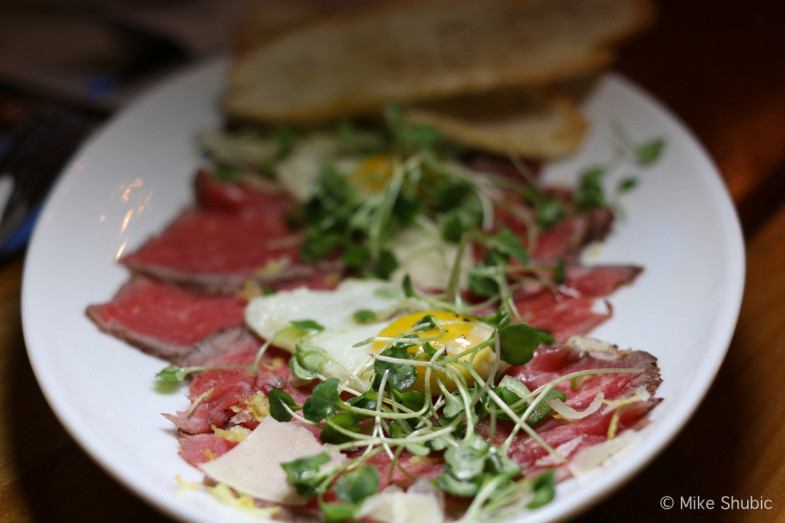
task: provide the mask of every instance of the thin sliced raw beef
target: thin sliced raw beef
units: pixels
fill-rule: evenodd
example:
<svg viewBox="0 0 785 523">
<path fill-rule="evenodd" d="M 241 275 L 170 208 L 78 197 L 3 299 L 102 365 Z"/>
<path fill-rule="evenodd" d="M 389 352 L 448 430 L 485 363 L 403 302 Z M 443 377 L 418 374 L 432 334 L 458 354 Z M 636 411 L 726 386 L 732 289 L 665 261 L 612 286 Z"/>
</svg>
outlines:
<svg viewBox="0 0 785 523">
<path fill-rule="evenodd" d="M 267 350 L 259 363 L 258 372 L 253 372 L 249 366 L 253 363 L 262 342 L 245 328 L 240 328 L 218 333 L 199 344 L 185 361 L 190 365 L 206 366 L 211 368 L 197 374 L 190 384 L 189 398 L 192 403 L 188 410 L 164 415 L 182 432 L 192 434 L 209 433 L 213 425 L 223 429 L 236 414 L 231 408 L 251 398 L 259 391 L 266 393 L 273 388 L 283 388 L 299 401 L 304 400 L 304 392 L 289 385 L 292 379 L 288 364 L 288 354 L 273 348 Z M 243 425 L 252 428 L 257 424 L 253 419 L 243 420 Z"/>
<path fill-rule="evenodd" d="M 238 326 L 218 332 L 196 343 L 190 352 L 181 359 L 181 365 L 191 367 L 201 366 L 206 367 L 215 367 L 231 365 L 247 365 L 251 363 L 263 341 L 242 326 Z"/>
<path fill-rule="evenodd" d="M 646 423 L 646 414 L 659 403 L 659 399 L 653 397 L 661 380 L 656 358 L 650 354 L 642 351 L 623 351 L 611 346 L 604 346 L 605 350 L 587 351 L 566 344 L 537 350 L 532 360 L 526 364 L 508 369 L 506 374 L 519 378 L 531 391 L 559 377 L 582 370 L 602 368 L 620 368 L 641 369 L 638 373 L 606 374 L 588 377 L 574 381 L 566 380 L 555 387 L 567 395 L 566 404 L 579 411 L 586 409 L 601 391 L 606 401 L 617 400 L 583 419 L 570 421 L 553 417 L 537 426 L 537 432 L 553 449 L 565 445 L 559 451 L 569 459 L 582 449 L 606 441 L 613 418 L 617 418 L 615 431 L 617 435 L 629 428 L 634 428 Z M 511 447 L 511 457 L 531 473 L 553 466 L 540 461 L 548 455 L 547 450 L 529 437 L 520 437 Z M 501 423 L 496 437 L 501 442 L 509 433 L 510 423 Z"/>
<path fill-rule="evenodd" d="M 656 358 L 645 351 L 623 351 L 605 343 L 600 344 L 607 350 L 583 351 L 571 341 L 569 343 L 538 349 L 531 360 L 525 364 L 509 368 L 505 373 L 521 380 L 532 390 L 563 375 L 583 370 L 599 368 L 636 368 L 643 369 L 642 373 L 628 374 L 612 374 L 594 377 L 582 381 L 580 389 L 575 390 L 569 382 L 562 383 L 557 387 L 568 395 L 568 404 L 577 408 L 581 408 L 591 402 L 580 400 L 582 393 L 603 390 L 606 399 L 613 399 L 642 386 L 652 395 L 661 381 Z M 601 385 L 599 390 L 596 385 Z"/>
<path fill-rule="evenodd" d="M 643 271 L 642 267 L 631 265 L 603 265 L 591 266 L 571 265 L 566 268 L 566 284 L 569 288 L 582 296 L 603 297 L 610 295 L 622 286 L 633 282 L 636 277 Z"/>
<path fill-rule="evenodd" d="M 281 188 L 270 187 L 263 190 L 245 182 L 227 182 L 217 180 L 211 172 L 201 168 L 197 173 L 194 183 L 197 203 L 200 208 L 233 212 L 244 211 L 256 211 L 269 212 L 274 214 L 285 213 L 292 209 L 297 203 Z"/>
<path fill-rule="evenodd" d="M 616 431 L 617 435 L 628 429 L 634 429 L 646 423 L 646 415 L 659 403 L 659 399 L 633 402 L 608 411 L 602 410 L 584 419 L 573 422 L 554 423 L 537 429 L 537 434 L 553 448 L 558 450 L 566 459 L 572 459 L 581 450 L 607 441 L 609 428 L 613 418 L 617 417 Z M 547 456 L 549 451 L 530 438 L 520 438 L 510 446 L 510 457 L 526 469 L 529 474 L 536 474 L 540 469 L 553 468 L 553 464 L 541 462 Z M 568 470 L 561 470 L 561 478 L 568 474 Z M 568 444 L 576 439 L 573 445 Z"/>
<path fill-rule="evenodd" d="M 270 281 L 313 275 L 313 267 L 299 266 L 292 264 L 298 257 L 298 239 L 287 227 L 282 213 L 277 210 L 270 212 L 248 210 L 233 212 L 199 209 L 188 209 L 181 214 L 160 235 L 152 237 L 142 247 L 122 258 L 122 263 L 133 270 L 177 283 L 197 286 L 211 292 L 227 292 L 237 290 L 244 281 L 258 271 L 268 270 Z M 270 264 L 279 264 L 280 270 L 272 269 Z"/>
<path fill-rule="evenodd" d="M 195 287 L 208 292 L 235 292 L 250 278 L 261 284 L 277 286 L 281 284 L 304 285 L 322 288 L 333 286 L 342 273 L 342 265 L 332 260 L 310 265 L 299 262 L 299 235 L 291 230 L 287 224 L 286 215 L 297 203 L 281 190 L 256 188 L 247 183 L 219 182 L 207 171 L 201 170 L 197 175 L 195 183 L 199 207 L 185 210 L 160 234 L 149 239 L 141 247 L 125 256 L 121 261 L 130 269 L 178 284 Z"/>
<path fill-rule="evenodd" d="M 605 207 L 597 207 L 586 212 L 567 217 L 552 228 L 540 234 L 536 247 L 533 252 L 533 257 L 541 262 L 556 262 L 563 259 L 576 259 L 584 247 L 591 242 L 602 240 L 609 233 L 614 217 L 612 210 Z"/>
<path fill-rule="evenodd" d="M 594 298 L 588 297 L 576 297 L 543 289 L 537 293 L 516 299 L 515 303 L 521 315 L 522 321 L 532 326 L 550 331 L 558 342 L 577 334 L 586 334 L 612 316 L 610 306 L 606 312 L 597 312 L 593 310 L 595 302 Z"/>
<path fill-rule="evenodd" d="M 528 287 L 516 293 L 514 299 L 524 322 L 539 328 L 549 330 L 557 340 L 564 340 L 573 335 L 588 333 L 611 316 L 611 307 L 606 302 L 606 311 L 600 312 L 595 310 L 595 298 L 604 297 L 612 293 L 621 286 L 632 282 L 642 269 L 636 266 L 616 265 L 604 265 L 589 267 L 571 265 L 566 268 L 566 282 L 555 291 L 543 286 Z"/>
<path fill-rule="evenodd" d="M 194 466 L 197 466 L 225 453 L 237 444 L 211 433 L 199 434 L 187 434 L 181 433 L 178 438 L 178 442 L 180 446 L 179 454 L 185 461 Z"/>
<path fill-rule="evenodd" d="M 244 321 L 244 302 L 233 295 L 211 295 L 171 286 L 161 282 L 143 277 L 135 277 L 122 286 L 112 300 L 102 304 L 90 305 L 85 312 L 101 330 L 128 341 L 146 352 L 174 363 L 178 362 L 188 354 L 195 343 L 223 329 L 242 325 Z"/>
</svg>

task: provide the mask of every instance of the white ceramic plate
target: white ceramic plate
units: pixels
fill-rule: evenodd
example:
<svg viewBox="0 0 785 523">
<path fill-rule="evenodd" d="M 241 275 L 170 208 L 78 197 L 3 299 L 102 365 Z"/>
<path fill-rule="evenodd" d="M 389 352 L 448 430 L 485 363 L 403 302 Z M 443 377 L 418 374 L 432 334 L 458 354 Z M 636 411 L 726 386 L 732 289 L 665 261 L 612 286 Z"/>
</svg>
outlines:
<svg viewBox="0 0 785 523">
<path fill-rule="evenodd" d="M 185 407 L 185 394 L 162 395 L 153 391 L 153 376 L 164 364 L 98 331 L 83 313 L 88 304 L 109 299 L 128 274 L 114 260 L 125 250 L 137 247 L 151 232 L 158 231 L 191 199 L 191 178 L 200 160 L 194 145 L 195 133 L 218 126 L 221 120 L 217 106 L 224 66 L 216 62 L 182 74 L 149 93 L 98 132 L 69 165 L 49 199 L 36 230 L 27 256 L 23 294 L 24 335 L 35 374 L 57 416 L 86 451 L 124 485 L 172 516 L 191 521 L 242 521 L 251 517 L 224 506 L 205 493 L 179 491 L 174 477 L 197 481 L 202 475 L 179 459 L 172 427 L 160 414 Z M 611 152 L 611 124 L 619 121 L 636 141 L 662 135 L 667 141 L 665 154 L 653 168 L 632 170 L 640 174 L 640 186 L 622 200 L 628 217 L 618 221 L 610 238 L 591 254 L 591 261 L 637 263 L 646 269 L 633 287 L 624 288 L 612 297 L 616 315 L 595 333 L 621 345 L 647 350 L 659 357 L 664 381 L 658 392 L 664 399 L 637 444 L 587 480 L 572 480 L 560 485 L 556 501 L 521 519 L 544 521 L 569 516 L 601 498 L 643 468 L 674 436 L 696 409 L 722 362 L 738 316 L 744 280 L 743 242 L 735 212 L 714 166 L 691 134 L 667 111 L 631 83 L 611 73 L 601 81 L 585 107 L 592 123 L 590 135 L 578 156 L 548 167 L 546 174 L 552 180 L 573 182 L 581 166 L 606 160 Z"/>
</svg>

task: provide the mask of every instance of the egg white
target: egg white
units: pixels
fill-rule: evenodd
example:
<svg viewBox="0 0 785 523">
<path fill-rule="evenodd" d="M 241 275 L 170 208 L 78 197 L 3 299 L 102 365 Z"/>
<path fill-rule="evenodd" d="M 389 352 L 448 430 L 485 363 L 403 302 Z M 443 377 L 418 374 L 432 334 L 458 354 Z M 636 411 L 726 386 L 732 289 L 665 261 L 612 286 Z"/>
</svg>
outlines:
<svg viewBox="0 0 785 523">
<path fill-rule="evenodd" d="M 264 339 L 271 340 L 273 345 L 294 353 L 296 344 L 300 343 L 321 348 L 331 359 L 320 368 L 323 375 L 336 378 L 353 387 L 366 390 L 370 372 L 362 372 L 372 364 L 371 343 L 357 347 L 353 345 L 377 335 L 403 301 L 399 288 L 385 281 L 348 279 L 333 290 L 313 290 L 302 288 L 254 298 L 246 307 L 245 316 L 247 325 Z M 294 339 L 279 334 L 290 326 L 292 321 L 314 320 L 324 327 L 322 331 L 302 339 Z M 362 309 L 378 312 L 378 321 L 360 324 L 353 317 L 354 313 Z M 410 312 L 418 305 L 407 299 L 406 310 Z"/>
</svg>

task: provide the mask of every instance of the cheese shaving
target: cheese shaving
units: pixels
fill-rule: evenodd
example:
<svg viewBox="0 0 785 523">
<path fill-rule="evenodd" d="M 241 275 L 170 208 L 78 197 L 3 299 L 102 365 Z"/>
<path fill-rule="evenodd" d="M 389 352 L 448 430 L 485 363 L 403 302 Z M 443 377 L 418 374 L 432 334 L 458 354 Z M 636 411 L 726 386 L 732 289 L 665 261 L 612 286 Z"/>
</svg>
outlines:
<svg viewBox="0 0 785 523">
<path fill-rule="evenodd" d="M 633 430 L 626 430 L 617 437 L 581 450 L 576 454 L 571 463 L 570 468 L 571 472 L 575 475 L 585 474 L 594 469 L 625 448 L 631 443 L 637 439 L 638 433 Z"/>
<path fill-rule="evenodd" d="M 589 416 L 598 410 L 599 410 L 602 405 L 604 398 L 603 392 L 598 392 L 588 407 L 582 411 L 577 411 L 559 399 L 551 399 L 547 401 L 548 406 L 561 416 L 563 418 L 571 421 L 583 419 Z"/>
</svg>

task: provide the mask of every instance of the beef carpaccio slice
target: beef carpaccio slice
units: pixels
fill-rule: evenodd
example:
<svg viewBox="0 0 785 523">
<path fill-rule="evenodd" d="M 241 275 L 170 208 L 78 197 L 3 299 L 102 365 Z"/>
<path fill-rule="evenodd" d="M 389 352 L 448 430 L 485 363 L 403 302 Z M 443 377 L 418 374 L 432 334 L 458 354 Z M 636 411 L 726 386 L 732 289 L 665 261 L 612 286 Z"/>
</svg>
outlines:
<svg viewBox="0 0 785 523">
<path fill-rule="evenodd" d="M 587 344 L 589 349 L 581 348 L 580 343 L 570 340 L 566 343 L 538 350 L 529 363 L 507 369 L 506 374 L 518 378 L 531 390 L 567 374 L 588 369 L 617 368 L 638 369 L 633 373 L 600 374 L 561 382 L 555 387 L 567 396 L 565 404 L 579 411 L 587 409 L 599 392 L 603 394 L 605 403 L 594 413 L 580 420 L 572 421 L 551 417 L 536 428 L 539 436 L 568 459 L 573 458 L 582 449 L 604 442 L 627 429 L 640 427 L 648 422 L 646 416 L 661 400 L 654 396 L 661 380 L 656 358 L 645 351 L 625 351 L 601 342 Z M 554 466 L 546 457 L 549 452 L 529 437 L 519 437 L 511 447 L 511 457 L 530 472 Z M 501 440 L 508 435 L 502 423 L 496 438 Z M 611 424 L 615 424 L 615 429 L 611 432 Z"/>
<path fill-rule="evenodd" d="M 582 213 L 575 214 L 564 219 L 552 228 L 540 234 L 533 254 L 534 258 L 541 262 L 556 262 L 563 259 L 576 259 L 582 250 L 587 244 L 604 239 L 610 231 L 614 218 L 613 211 L 606 207 L 598 207 Z"/>
<path fill-rule="evenodd" d="M 615 424 L 615 437 L 628 429 L 638 428 L 646 423 L 646 415 L 660 400 L 654 397 L 661 378 L 656 359 L 648 353 L 640 351 L 622 351 L 612 346 L 600 344 L 601 350 L 583 350 L 571 342 L 537 350 L 532 360 L 526 364 L 509 368 L 505 373 L 519 379 L 531 390 L 567 374 L 588 369 L 613 368 L 635 369 L 636 372 L 590 376 L 577 380 L 566 380 L 556 387 L 565 393 L 567 405 L 579 411 L 588 407 L 599 392 L 603 393 L 606 403 L 600 409 L 583 419 L 572 422 L 552 416 L 534 428 L 544 440 L 570 458 L 583 449 L 608 440 L 611 424 Z M 194 465 L 226 452 L 235 444 L 223 440 L 211 430 L 214 426 L 225 430 L 238 423 L 251 429 L 257 422 L 233 419 L 234 412 L 241 410 L 249 398 L 259 390 L 265 395 L 272 385 L 282 387 L 301 403 L 308 393 L 293 386 L 288 366 L 274 362 L 279 355 L 265 356 L 257 375 L 236 369 L 218 369 L 204 372 L 191 382 L 189 397 L 198 403 L 194 409 L 168 416 L 179 429 L 182 457 Z M 384 452 L 368 461 L 380 470 L 383 486 L 394 484 L 405 487 L 418 478 L 433 479 L 443 470 L 443 462 L 436 453 L 424 458 L 404 453 L 399 460 L 409 474 L 390 466 L 390 461 Z M 511 455 L 529 474 L 558 465 L 547 460 L 548 452 L 528 436 L 521 433 L 511 447 Z M 216 351 L 216 362 L 223 364 L 252 360 L 251 346 L 242 350 L 224 348 Z M 498 421 L 495 442 L 501 444 L 510 432 L 510 422 Z M 568 474 L 568 468 L 560 467 L 560 478 Z M 487 425 L 483 424 L 479 429 L 487 432 Z M 226 359 L 227 353 L 235 353 L 234 357 Z"/>
<path fill-rule="evenodd" d="M 86 312 L 101 330 L 128 341 L 148 353 L 174 363 L 178 363 L 187 356 L 197 342 L 221 330 L 243 324 L 245 302 L 233 295 L 211 295 L 193 291 L 143 277 L 134 277 L 120 288 L 111 301 L 101 304 L 90 305 Z"/>
<path fill-rule="evenodd" d="M 299 389 L 291 386 L 292 377 L 288 364 L 288 354 L 275 348 L 270 348 L 266 350 L 255 371 L 251 367 L 263 342 L 243 326 L 217 333 L 199 343 L 183 361 L 190 366 L 201 366 L 209 369 L 198 373 L 190 383 L 189 398 L 192 404 L 188 410 L 166 415 L 182 433 L 189 434 L 210 433 L 213 426 L 223 428 L 232 420 L 248 428 L 254 428 L 259 422 L 252 417 L 237 417 L 259 391 L 264 395 L 274 388 L 283 388 L 299 401 L 304 401 L 308 389 Z"/>
<path fill-rule="evenodd" d="M 295 274 L 285 274 L 298 256 L 297 238 L 288 228 L 283 217 L 276 212 L 267 212 L 256 210 L 233 212 L 205 209 L 188 209 L 179 215 L 161 234 L 150 239 L 138 249 L 123 258 L 121 262 L 132 270 L 177 283 L 198 287 L 211 292 L 229 292 L 237 289 L 257 271 L 267 271 L 271 277 L 298 276 L 311 273 L 307 267 L 298 267 Z"/>
<path fill-rule="evenodd" d="M 295 203 L 290 196 L 281 189 L 271 186 L 257 187 L 246 181 L 232 182 L 218 180 L 210 171 L 203 169 L 197 172 L 194 182 L 194 191 L 198 208 L 230 212 L 265 212 L 274 215 L 285 213 L 294 207 Z"/>
<path fill-rule="evenodd" d="M 557 340 L 562 341 L 574 335 L 588 333 L 611 316 L 611 309 L 609 303 L 605 302 L 604 310 L 597 311 L 597 298 L 603 298 L 615 292 L 619 287 L 631 283 L 643 269 L 632 265 L 609 265 L 587 266 L 572 264 L 565 268 L 565 282 L 554 289 L 539 285 L 525 287 L 514 294 L 514 300 L 524 322 L 536 327 L 550 331 Z"/>
<path fill-rule="evenodd" d="M 324 288 L 334 285 L 342 270 L 341 265 L 332 260 L 310 265 L 299 260 L 299 235 L 288 227 L 286 215 L 297 203 L 279 189 L 261 189 L 242 183 L 220 182 L 202 170 L 195 179 L 198 207 L 185 210 L 171 222 L 163 232 L 150 238 L 141 247 L 122 258 L 122 263 L 132 270 L 181 285 L 198 288 L 207 292 L 230 292 L 238 290 L 247 280 L 252 279 L 266 285 L 305 285 Z"/>
</svg>

